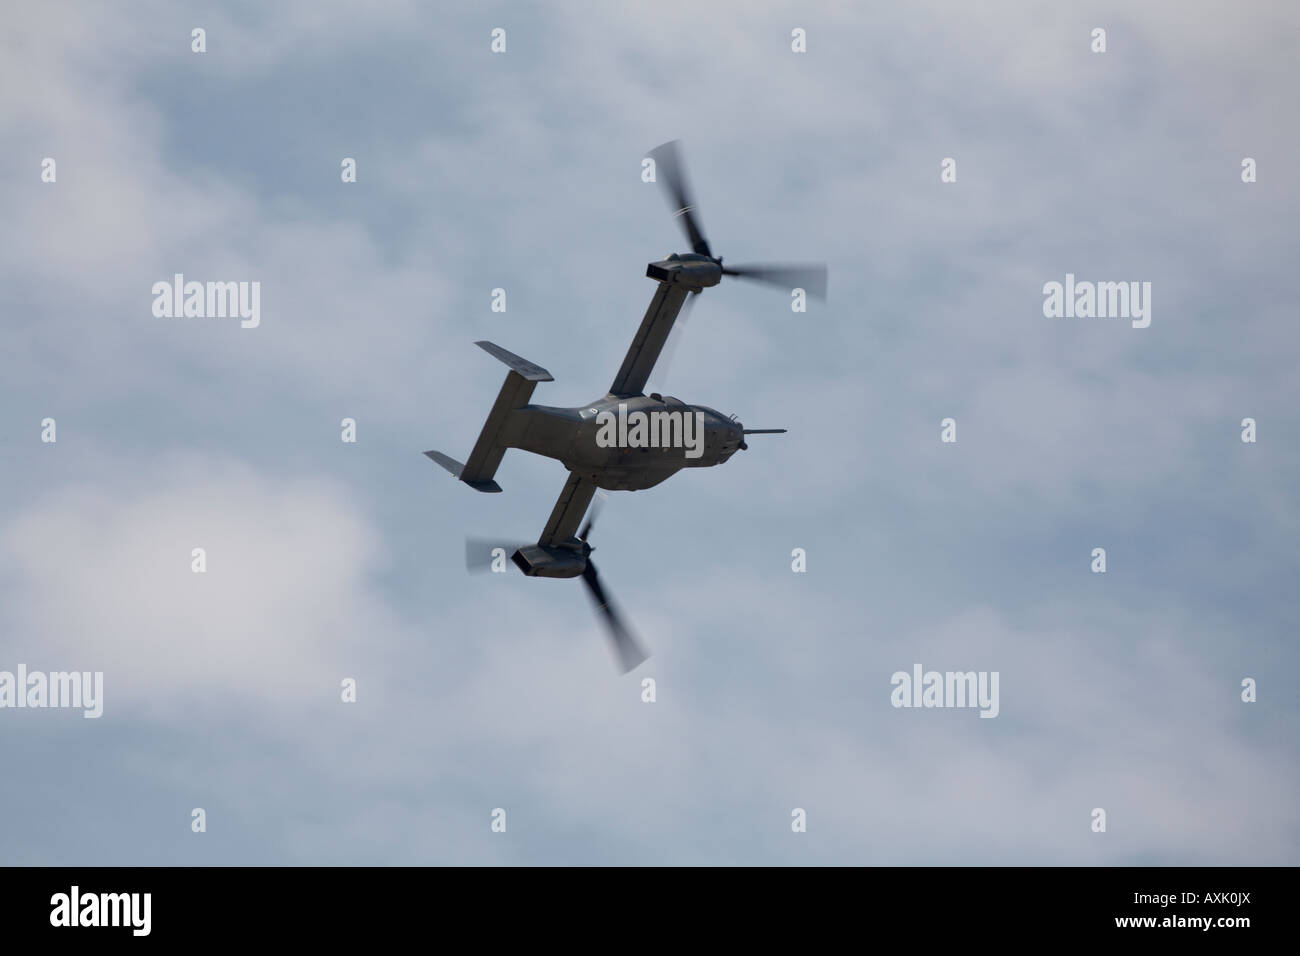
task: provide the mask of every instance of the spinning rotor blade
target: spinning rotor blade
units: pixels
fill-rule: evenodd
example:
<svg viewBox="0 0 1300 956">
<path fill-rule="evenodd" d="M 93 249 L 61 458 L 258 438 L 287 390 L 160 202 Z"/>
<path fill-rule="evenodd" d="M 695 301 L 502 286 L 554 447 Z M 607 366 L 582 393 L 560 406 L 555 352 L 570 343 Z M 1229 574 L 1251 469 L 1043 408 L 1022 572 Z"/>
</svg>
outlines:
<svg viewBox="0 0 1300 956">
<path fill-rule="evenodd" d="M 508 541 L 500 539 L 466 538 L 465 547 L 466 569 L 474 574 L 489 571 L 494 560 L 493 550 L 498 548 L 504 549 L 506 560 L 526 542 Z"/>
<path fill-rule="evenodd" d="M 657 177 L 661 175 L 669 191 L 674 210 L 674 215 L 680 219 L 694 253 L 712 257 L 709 246 L 701 230 L 678 150 L 678 141 L 674 140 L 663 144 L 650 151 L 649 156 L 655 161 Z"/>
<path fill-rule="evenodd" d="M 577 536 L 579 540 L 586 542 L 590 531 L 596 520 L 603 508 L 607 495 L 603 490 L 597 488 L 597 493 L 593 499 L 585 522 Z"/>
<path fill-rule="evenodd" d="M 589 556 L 582 574 L 582 578 L 605 626 L 619 660 L 622 673 L 627 673 L 646 660 L 648 655 L 641 649 L 631 632 L 615 608 L 600 581 L 594 564 Z M 588 539 L 589 534 L 603 507 L 605 496 L 602 491 L 593 501 L 587 520 L 577 536 L 587 547 L 588 556 L 591 550 Z"/>
<path fill-rule="evenodd" d="M 626 674 L 648 658 L 612 604 L 600 581 L 594 565 L 589 559 L 581 577 L 588 589 L 593 601 L 602 617 L 618 658 L 622 672 Z"/>
<path fill-rule="evenodd" d="M 723 259 L 714 257 L 703 234 L 698 213 L 688 183 L 677 140 L 672 140 L 650 151 L 649 156 L 654 159 L 657 179 L 660 175 L 668 190 L 675 217 L 679 219 L 695 254 L 712 258 L 721 265 Z M 747 279 L 787 289 L 801 288 L 814 298 L 825 299 L 827 292 L 827 267 L 823 264 L 752 264 L 736 266 L 721 266 L 724 275 Z"/>
<path fill-rule="evenodd" d="M 725 266 L 721 269 L 723 274 L 781 287 L 786 289 L 803 288 L 809 295 L 822 300 L 826 299 L 827 285 L 827 267 L 823 265 L 757 265 Z"/>
</svg>

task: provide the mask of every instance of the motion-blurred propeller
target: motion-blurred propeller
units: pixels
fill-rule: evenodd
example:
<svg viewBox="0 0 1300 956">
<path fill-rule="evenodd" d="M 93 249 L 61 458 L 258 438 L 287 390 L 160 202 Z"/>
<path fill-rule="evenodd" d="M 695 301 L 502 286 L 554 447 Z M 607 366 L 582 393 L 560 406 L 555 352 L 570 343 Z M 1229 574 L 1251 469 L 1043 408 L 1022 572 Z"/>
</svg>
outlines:
<svg viewBox="0 0 1300 956">
<path fill-rule="evenodd" d="M 700 217 L 689 186 L 678 143 L 675 139 L 649 151 L 656 164 L 656 177 L 666 185 L 674 215 L 680 222 L 694 253 L 708 257 L 723 265 L 722 257 L 714 257 L 703 233 Z M 800 287 L 809 295 L 819 299 L 826 299 L 828 274 L 825 264 L 745 264 L 721 267 L 724 275 L 746 279 L 791 290 Z"/>
<path fill-rule="evenodd" d="M 723 266 L 722 271 L 724 275 L 746 279 L 791 290 L 802 287 L 808 295 L 823 301 L 827 296 L 828 273 L 825 265 L 754 265 Z"/>
<path fill-rule="evenodd" d="M 646 660 L 648 656 L 642 649 L 601 583 L 595 566 L 589 555 L 582 578 L 606 628 L 607 633 L 613 645 L 623 673 L 630 671 Z M 595 520 L 599 515 L 601 498 L 597 498 L 593 503 L 592 510 L 578 536 L 590 549 L 588 537 Z"/>
<path fill-rule="evenodd" d="M 675 217 L 679 218 L 694 253 L 713 258 L 708 244 L 702 233 L 695 210 L 695 205 L 688 186 L 678 147 L 678 141 L 674 140 L 663 144 L 651 151 L 649 155 L 655 162 L 656 174 L 667 186 Z"/>
</svg>

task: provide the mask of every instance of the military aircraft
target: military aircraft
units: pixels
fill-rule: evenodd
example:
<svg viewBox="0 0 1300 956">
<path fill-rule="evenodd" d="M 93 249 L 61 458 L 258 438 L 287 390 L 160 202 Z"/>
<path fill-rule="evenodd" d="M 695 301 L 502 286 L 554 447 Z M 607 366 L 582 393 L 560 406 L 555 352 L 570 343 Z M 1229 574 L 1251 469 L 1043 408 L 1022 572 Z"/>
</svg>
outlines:
<svg viewBox="0 0 1300 956">
<path fill-rule="evenodd" d="M 564 578 L 581 576 L 605 624 L 625 674 L 647 658 L 602 585 L 591 557 L 590 533 L 596 512 L 579 528 L 598 490 L 636 490 L 654 487 L 685 467 L 711 467 L 727 461 L 738 450 L 747 450 L 745 435 L 785 432 L 781 429 L 747 429 L 736 419 L 709 408 L 643 390 L 685 303 L 727 276 L 750 279 L 825 299 L 828 273 L 824 265 L 724 265 L 722 257 L 715 257 L 703 234 L 675 140 L 651 150 L 657 180 L 666 184 L 674 213 L 684 230 L 692 251 L 670 255 L 647 266 L 646 276 L 657 283 L 656 291 L 607 394 L 591 403 L 574 409 L 530 404 L 537 383 L 554 381 L 548 371 L 488 341 L 474 343 L 511 369 L 465 464 L 436 450 L 423 453 L 471 488 L 481 492 L 501 492 L 494 478 L 506 449 L 515 448 L 560 461 L 570 473 L 538 541 L 517 546 L 511 558 L 526 576 Z M 466 546 L 467 565 L 474 571 L 503 558 L 505 549 L 501 541 L 469 539 Z"/>
</svg>

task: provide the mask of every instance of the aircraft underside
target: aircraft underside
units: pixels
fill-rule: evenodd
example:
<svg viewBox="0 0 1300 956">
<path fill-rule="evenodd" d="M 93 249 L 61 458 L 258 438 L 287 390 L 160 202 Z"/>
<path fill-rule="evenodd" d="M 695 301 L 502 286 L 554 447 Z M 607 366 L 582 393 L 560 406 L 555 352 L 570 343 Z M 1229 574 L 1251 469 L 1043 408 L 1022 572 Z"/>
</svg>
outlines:
<svg viewBox="0 0 1300 956">
<path fill-rule="evenodd" d="M 424 453 L 460 481 L 479 492 L 501 492 L 494 477 L 507 449 L 518 449 L 559 461 L 569 473 L 538 541 L 513 548 L 512 561 L 528 577 L 582 578 L 605 623 L 625 672 L 638 665 L 646 656 L 613 608 L 590 558 L 593 515 L 582 524 L 597 490 L 634 491 L 655 487 L 682 469 L 715 466 L 747 447 L 745 435 L 781 432 L 785 429 L 745 429 L 740 422 L 711 408 L 644 391 L 679 313 L 687 303 L 728 275 L 782 288 L 794 296 L 826 297 L 825 265 L 723 265 L 702 234 L 674 142 L 652 151 L 675 213 L 691 245 L 690 253 L 675 253 L 647 265 L 646 276 L 656 282 L 655 292 L 607 394 L 589 405 L 575 408 L 532 405 L 530 400 L 538 383 L 554 381 L 548 370 L 487 340 L 475 343 L 510 369 L 465 463 L 434 449 Z M 507 550 L 496 541 L 466 541 L 466 559 L 470 568 L 503 561 Z"/>
</svg>

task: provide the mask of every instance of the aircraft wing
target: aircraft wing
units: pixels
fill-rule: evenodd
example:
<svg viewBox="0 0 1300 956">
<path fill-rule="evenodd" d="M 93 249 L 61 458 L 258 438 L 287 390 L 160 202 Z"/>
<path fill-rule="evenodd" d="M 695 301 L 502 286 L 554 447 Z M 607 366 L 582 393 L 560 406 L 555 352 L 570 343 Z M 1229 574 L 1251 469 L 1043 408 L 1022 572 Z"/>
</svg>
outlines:
<svg viewBox="0 0 1300 956">
<path fill-rule="evenodd" d="M 653 368 L 661 353 L 669 334 L 689 291 L 686 287 L 675 283 L 661 282 L 609 391 L 616 396 L 632 396 L 642 394 Z"/>
<path fill-rule="evenodd" d="M 555 546 L 576 535 L 582 520 L 591 502 L 597 487 L 596 483 L 571 472 L 560 494 L 538 543 L 544 547 Z"/>
</svg>

